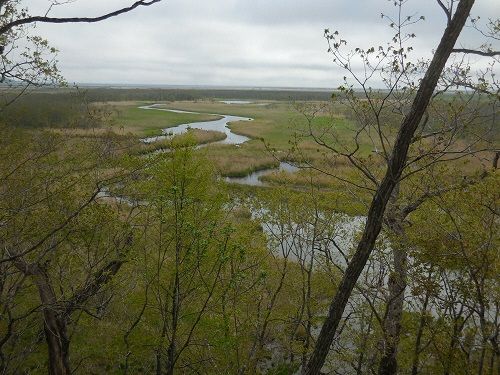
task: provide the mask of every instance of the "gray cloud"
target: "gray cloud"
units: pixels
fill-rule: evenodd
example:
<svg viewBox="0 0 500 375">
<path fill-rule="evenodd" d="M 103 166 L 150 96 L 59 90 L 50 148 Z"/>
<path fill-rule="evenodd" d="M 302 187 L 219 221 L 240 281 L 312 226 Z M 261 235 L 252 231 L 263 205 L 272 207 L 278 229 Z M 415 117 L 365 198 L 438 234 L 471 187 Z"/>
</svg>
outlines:
<svg viewBox="0 0 500 375">
<path fill-rule="evenodd" d="M 38 24 L 36 32 L 50 39 L 50 43 L 60 50 L 59 65 L 63 74 L 72 82 L 192 85 L 219 85 L 337 87 L 343 74 L 331 61 L 323 35 L 324 28 L 341 31 L 354 47 L 363 47 L 385 43 L 393 35 L 379 13 L 394 14 L 395 9 L 388 0 L 273 0 L 214 0 L 210 1 L 188 0 L 170 0 L 98 24 L 86 25 L 56 25 Z M 444 16 L 434 0 L 409 0 L 406 13 L 426 16 L 426 21 L 415 25 L 414 30 L 418 37 L 414 42 L 417 56 L 429 57 L 445 25 Z M 96 15 L 130 4 L 133 0 L 81 0 L 64 6 L 55 7 L 51 14 L 55 16 Z M 498 16 L 497 0 L 483 0 L 474 8 L 474 13 L 485 18 Z M 459 43 L 468 46 L 481 45 L 482 37 L 473 30 L 467 30 Z M 34 13 L 43 13 L 49 1 L 30 0 L 25 2 Z M 482 67 L 485 63 L 485 59 L 474 59 Z"/>
</svg>

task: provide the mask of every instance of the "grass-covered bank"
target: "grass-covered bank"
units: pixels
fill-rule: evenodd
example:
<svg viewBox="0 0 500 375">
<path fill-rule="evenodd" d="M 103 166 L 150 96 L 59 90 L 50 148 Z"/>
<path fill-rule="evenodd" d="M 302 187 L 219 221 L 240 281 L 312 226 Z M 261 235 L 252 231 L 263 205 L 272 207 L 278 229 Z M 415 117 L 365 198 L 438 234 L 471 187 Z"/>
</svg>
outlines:
<svg viewBox="0 0 500 375">
<path fill-rule="evenodd" d="M 222 141 L 227 138 L 226 134 L 221 132 L 192 128 L 185 133 L 171 137 L 161 139 L 148 143 L 144 143 L 142 142 L 136 146 L 134 153 L 146 154 L 161 150 L 167 150 L 176 145 L 177 144 L 181 144 L 204 145 Z"/>
<path fill-rule="evenodd" d="M 113 113 L 112 118 L 115 127 L 120 131 L 133 134 L 142 137 L 152 136 L 161 134 L 161 130 L 167 128 L 187 123 L 209 121 L 220 119 L 220 116 L 205 114 L 180 113 L 152 110 L 147 110 L 138 108 L 141 103 L 121 105 L 114 103 L 110 107 Z"/>
</svg>

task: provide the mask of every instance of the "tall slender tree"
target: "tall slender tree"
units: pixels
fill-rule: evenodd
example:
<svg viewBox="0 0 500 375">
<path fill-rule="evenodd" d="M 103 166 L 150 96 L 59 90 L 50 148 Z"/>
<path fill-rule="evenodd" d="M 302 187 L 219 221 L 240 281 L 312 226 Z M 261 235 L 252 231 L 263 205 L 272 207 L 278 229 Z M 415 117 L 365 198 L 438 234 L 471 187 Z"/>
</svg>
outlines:
<svg viewBox="0 0 500 375">
<path fill-rule="evenodd" d="M 307 365 L 303 370 L 303 374 L 319 374 L 324 364 L 331 345 L 334 339 L 346 305 L 358 279 L 374 247 L 375 242 L 381 230 L 386 209 L 395 188 L 397 187 L 408 159 L 408 152 L 416 131 L 424 118 L 428 107 L 450 55 L 454 52 L 454 47 L 472 9 L 475 0 L 460 0 L 454 13 L 448 12 L 448 22 L 432 59 L 420 84 L 409 109 L 402 121 L 391 151 L 387 152 L 387 167 L 381 182 L 376 184 L 375 193 L 368 212 L 366 224 L 361 239 L 332 300 L 328 314 L 320 333 L 313 353 Z M 369 177 L 371 177 L 369 170 L 362 170 Z M 380 141 L 383 148 L 385 141 L 382 137 Z M 340 44 L 336 43 L 332 48 L 338 48 Z M 335 35 L 330 35 L 329 39 L 334 39 Z M 405 53 L 403 50 L 395 53 Z"/>
</svg>

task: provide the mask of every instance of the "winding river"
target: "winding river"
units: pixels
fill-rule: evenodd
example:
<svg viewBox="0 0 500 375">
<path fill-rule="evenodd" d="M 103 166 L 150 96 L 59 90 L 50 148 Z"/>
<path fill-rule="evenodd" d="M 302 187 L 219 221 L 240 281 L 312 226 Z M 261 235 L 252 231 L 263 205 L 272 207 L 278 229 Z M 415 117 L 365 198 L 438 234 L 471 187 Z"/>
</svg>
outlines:
<svg viewBox="0 0 500 375">
<path fill-rule="evenodd" d="M 166 128 L 162 130 L 163 135 L 143 139 L 144 142 L 149 143 L 157 141 L 168 137 L 185 133 L 191 128 L 195 128 L 205 130 L 218 131 L 226 134 L 227 137 L 224 140 L 213 143 L 231 144 L 235 145 L 243 143 L 251 139 L 248 137 L 233 133 L 228 126 L 228 123 L 240 121 L 252 121 L 252 118 L 229 115 L 215 114 L 209 114 L 222 117 L 217 120 L 197 122 L 183 124 L 173 127 Z M 198 112 L 184 111 L 180 110 L 159 108 L 157 104 L 139 107 L 140 109 L 161 111 L 177 113 L 196 114 L 202 114 Z"/>
<path fill-rule="evenodd" d="M 232 122 L 243 121 L 253 121 L 252 118 L 220 114 L 211 114 L 209 115 L 219 116 L 222 118 L 215 120 L 189 123 L 183 124 L 173 127 L 166 128 L 162 130 L 163 135 L 141 139 L 144 143 L 150 143 L 173 136 L 185 133 L 191 128 L 206 130 L 216 131 L 225 133 L 227 137 L 223 140 L 209 143 L 202 146 L 213 144 L 226 144 L 239 145 L 250 140 L 251 138 L 241 135 L 233 133 L 227 124 Z M 270 168 L 253 172 L 243 177 L 225 177 L 226 182 L 255 186 L 266 186 L 267 184 L 259 179 L 264 176 L 276 171 L 283 171 L 291 173 L 296 172 L 299 168 L 287 162 L 281 162 L 278 168 Z M 138 108 L 145 110 L 153 110 L 177 113 L 196 114 L 202 114 L 199 112 L 187 111 L 172 109 L 159 108 L 159 104 L 144 106 Z M 241 105 L 242 101 L 227 101 L 227 104 L 237 103 Z"/>
<path fill-rule="evenodd" d="M 225 179 L 227 182 L 240 184 L 254 186 L 267 186 L 267 184 L 260 179 L 260 177 L 268 175 L 274 172 L 284 172 L 293 173 L 299 170 L 299 168 L 287 162 L 280 162 L 279 168 L 270 168 L 253 172 L 243 177 L 226 177 Z"/>
</svg>

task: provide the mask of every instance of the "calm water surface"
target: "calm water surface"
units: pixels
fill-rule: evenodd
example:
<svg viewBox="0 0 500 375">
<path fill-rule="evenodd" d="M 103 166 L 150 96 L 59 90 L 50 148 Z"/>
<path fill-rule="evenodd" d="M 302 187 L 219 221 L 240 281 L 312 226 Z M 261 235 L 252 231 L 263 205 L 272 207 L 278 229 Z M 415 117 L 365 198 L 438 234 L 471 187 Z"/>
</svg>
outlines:
<svg viewBox="0 0 500 375">
<path fill-rule="evenodd" d="M 252 118 L 228 115 L 214 114 L 212 115 L 222 116 L 221 119 L 211 121 L 195 122 L 187 124 L 183 124 L 173 127 L 166 128 L 162 130 L 163 135 L 143 139 L 143 142 L 150 143 L 176 135 L 182 134 L 186 132 L 191 128 L 216 131 L 225 133 L 227 137 L 223 140 L 216 143 L 229 144 L 241 144 L 251 139 L 245 136 L 233 133 L 228 126 L 228 123 L 240 121 L 252 121 Z M 180 110 L 159 108 L 155 105 L 145 106 L 139 108 L 146 110 L 152 110 L 178 113 L 201 114 L 198 112 L 184 111 Z"/>
</svg>

